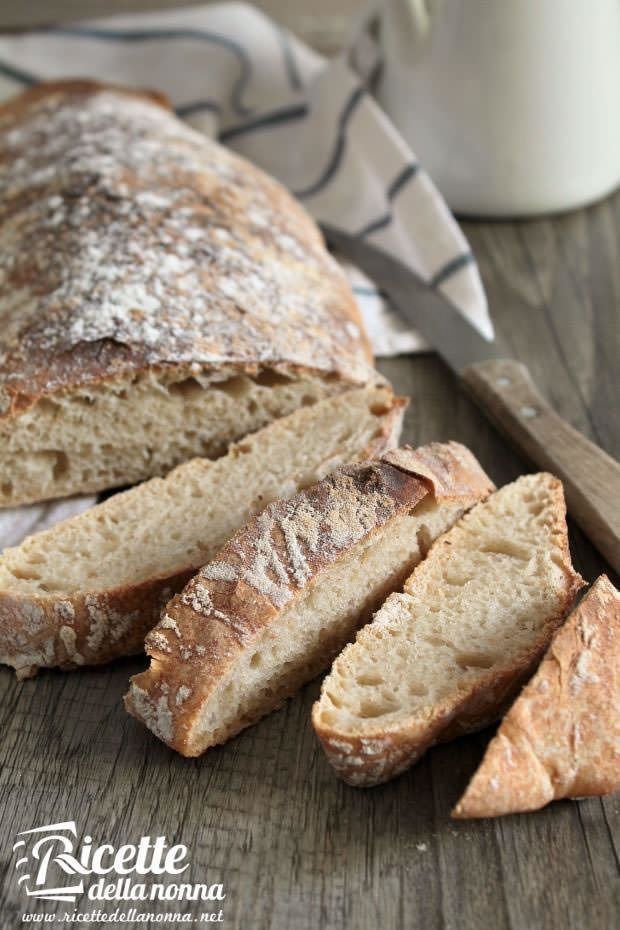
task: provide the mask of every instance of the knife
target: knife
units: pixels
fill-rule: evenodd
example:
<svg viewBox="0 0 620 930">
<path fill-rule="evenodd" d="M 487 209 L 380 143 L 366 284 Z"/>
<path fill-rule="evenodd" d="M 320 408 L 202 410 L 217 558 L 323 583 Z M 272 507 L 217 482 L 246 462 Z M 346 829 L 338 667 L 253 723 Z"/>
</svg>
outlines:
<svg viewBox="0 0 620 930">
<path fill-rule="evenodd" d="M 321 225 L 328 244 L 364 271 L 387 296 L 400 314 L 417 329 L 458 375 L 463 386 L 493 423 L 507 436 L 524 456 L 540 468 L 551 471 L 563 481 L 569 513 L 615 570 L 620 573 L 620 464 L 566 422 L 555 412 L 537 389 L 526 366 L 516 360 L 502 357 L 495 343 L 486 341 L 439 292 L 430 287 L 410 269 L 395 258 L 358 237 L 348 235 L 330 226 Z"/>
</svg>

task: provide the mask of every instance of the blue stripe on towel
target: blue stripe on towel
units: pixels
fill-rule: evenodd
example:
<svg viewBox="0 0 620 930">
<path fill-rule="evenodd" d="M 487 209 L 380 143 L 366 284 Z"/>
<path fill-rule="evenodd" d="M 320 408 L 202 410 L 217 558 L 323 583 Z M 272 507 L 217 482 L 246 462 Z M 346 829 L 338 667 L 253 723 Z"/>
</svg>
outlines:
<svg viewBox="0 0 620 930">
<path fill-rule="evenodd" d="M 463 268 L 469 265 L 474 264 L 475 260 L 471 251 L 457 256 L 450 260 L 433 275 L 429 282 L 430 287 L 437 287 L 444 283 L 449 278 Z"/>
<path fill-rule="evenodd" d="M 215 101 L 209 100 L 199 100 L 175 106 L 175 112 L 180 118 L 184 118 L 200 112 L 207 111 L 219 114 L 221 111 L 221 105 Z"/>
<path fill-rule="evenodd" d="M 345 133 L 346 127 L 356 108 L 365 95 L 364 87 L 358 86 L 349 98 L 339 117 L 336 143 L 326 166 L 316 182 L 303 189 L 294 191 L 295 196 L 301 199 L 308 198 L 317 194 L 327 185 L 338 169 L 344 153 L 346 140 Z"/>
<path fill-rule="evenodd" d="M 181 29 L 116 30 L 85 27 L 38 27 L 29 31 L 47 34 L 88 38 L 106 41 L 137 42 L 176 39 L 191 39 L 216 44 L 230 51 L 238 60 L 241 72 L 232 89 L 231 102 L 234 111 L 240 115 L 250 115 L 252 108 L 245 106 L 242 101 L 242 97 L 246 90 L 252 71 L 250 59 L 242 46 L 225 36 L 203 30 Z"/>
<path fill-rule="evenodd" d="M 387 188 L 386 195 L 388 201 L 392 202 L 409 180 L 417 175 L 419 170 L 419 164 L 412 162 L 404 167 L 397 175 Z M 391 210 L 389 210 L 376 219 L 370 222 L 357 233 L 358 237 L 363 237 L 386 227 L 392 222 L 393 214 Z"/>
<path fill-rule="evenodd" d="M 388 187 L 387 194 L 388 200 L 392 201 L 409 180 L 417 174 L 419 170 L 419 165 L 415 161 L 406 165 L 398 174 Z"/>
<path fill-rule="evenodd" d="M 238 136 L 268 127 L 280 125 L 304 118 L 308 113 L 308 107 L 306 103 L 302 103 L 269 112 L 261 115 L 252 120 L 226 128 L 220 131 L 218 138 L 222 141 L 227 141 Z"/>
<path fill-rule="evenodd" d="M 1 74 L 17 82 L 22 85 L 26 85 L 30 86 L 38 83 L 41 79 L 33 74 L 17 68 L 15 66 L 5 62 L 0 61 L 0 74 Z"/>
</svg>

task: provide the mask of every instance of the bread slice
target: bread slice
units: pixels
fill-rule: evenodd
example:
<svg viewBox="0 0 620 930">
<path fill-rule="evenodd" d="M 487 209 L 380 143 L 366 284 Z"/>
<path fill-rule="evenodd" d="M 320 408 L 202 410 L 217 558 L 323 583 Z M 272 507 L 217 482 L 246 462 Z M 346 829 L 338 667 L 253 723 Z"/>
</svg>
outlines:
<svg viewBox="0 0 620 930">
<path fill-rule="evenodd" d="M 98 664 L 116 657 L 142 651 L 145 633 L 157 622 L 162 605 L 206 562 L 212 557 L 234 531 L 272 499 L 290 495 L 340 464 L 382 453 L 398 440 L 405 403 L 384 387 L 355 390 L 302 409 L 266 427 L 237 444 L 218 460 L 195 459 L 175 469 L 166 479 L 152 479 L 85 512 L 4 552 L 0 560 L 0 661 L 14 666 L 21 678 L 40 667 Z"/>
<path fill-rule="evenodd" d="M 0 507 L 131 484 L 166 472 L 193 456 L 218 457 L 233 442 L 300 407 L 375 381 L 371 352 L 354 296 L 343 272 L 327 251 L 318 226 L 283 186 L 238 155 L 177 119 L 162 95 L 78 80 L 40 83 L 0 106 L 0 461 Z"/>
<path fill-rule="evenodd" d="M 404 593 L 394 593 L 352 644 L 338 657 L 323 684 L 321 695 L 312 712 L 313 725 L 337 774 L 352 785 L 368 786 L 387 781 L 411 765 L 434 743 L 483 726 L 495 719 L 544 651 L 553 632 L 566 613 L 582 581 L 572 568 L 568 546 L 562 483 L 546 473 L 519 478 L 477 506 L 435 544 L 425 560 L 405 583 Z"/>
<path fill-rule="evenodd" d="M 620 594 L 606 576 L 601 576 L 555 635 L 541 666 L 514 703 L 488 747 L 482 762 L 453 812 L 456 818 L 489 817 L 539 809 L 554 800 L 606 794 L 620 789 Z"/>
<path fill-rule="evenodd" d="M 167 607 L 162 620 L 145 642 L 152 660 L 149 670 L 133 678 L 126 700 L 127 709 L 174 749 L 187 756 L 197 756 L 210 746 L 226 740 L 273 709 L 326 666 L 389 592 L 399 587 L 435 537 L 453 523 L 468 507 L 488 494 L 493 486 L 470 452 L 455 442 L 396 450 L 376 462 L 345 467 L 287 501 L 275 502 L 238 532 Z"/>
</svg>

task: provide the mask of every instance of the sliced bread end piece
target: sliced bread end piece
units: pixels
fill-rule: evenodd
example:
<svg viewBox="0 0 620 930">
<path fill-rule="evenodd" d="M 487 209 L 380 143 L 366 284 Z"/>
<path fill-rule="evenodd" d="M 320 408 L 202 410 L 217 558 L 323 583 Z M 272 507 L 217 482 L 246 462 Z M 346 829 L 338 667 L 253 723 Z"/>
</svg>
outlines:
<svg viewBox="0 0 620 930">
<path fill-rule="evenodd" d="M 274 499 L 289 496 L 341 464 L 381 454 L 398 442 L 406 400 L 394 396 L 388 386 L 358 388 L 299 410 L 243 439 L 218 460 L 195 459 L 175 469 L 165 479 L 155 478 L 28 539 L 17 547 L 6 549 L 0 558 L 0 662 L 14 666 L 19 678 L 34 674 L 40 666 L 69 668 L 100 663 L 142 651 L 145 635 L 159 620 L 162 607 L 251 515 Z"/>
<path fill-rule="evenodd" d="M 451 816 L 458 818 L 490 817 L 539 809 L 553 800 L 603 795 L 620 789 L 620 594 L 606 576 L 601 576 L 555 635 L 542 663 L 504 718 L 496 736 L 491 740 L 481 764 Z"/>
<path fill-rule="evenodd" d="M 353 785 L 370 786 L 388 780 L 414 763 L 430 745 L 484 726 L 496 719 L 521 683 L 528 677 L 583 582 L 572 568 L 568 545 L 562 484 L 549 474 L 524 476 L 477 505 L 433 545 L 427 557 L 406 582 L 403 593 L 392 594 L 374 618 L 336 660 L 313 709 L 312 722 L 329 760 L 340 777 Z"/>
<path fill-rule="evenodd" d="M 430 543 L 474 503 L 489 494 L 493 486 L 469 451 L 454 442 L 398 451 L 398 464 L 392 464 L 389 456 L 377 462 L 343 468 L 288 501 L 276 502 L 247 524 L 166 608 L 165 616 L 145 642 L 152 660 L 149 670 L 133 678 L 126 700 L 127 709 L 165 742 L 184 755 L 194 756 L 231 737 L 269 712 L 327 666 L 389 592 L 395 590 L 424 555 Z"/>
</svg>

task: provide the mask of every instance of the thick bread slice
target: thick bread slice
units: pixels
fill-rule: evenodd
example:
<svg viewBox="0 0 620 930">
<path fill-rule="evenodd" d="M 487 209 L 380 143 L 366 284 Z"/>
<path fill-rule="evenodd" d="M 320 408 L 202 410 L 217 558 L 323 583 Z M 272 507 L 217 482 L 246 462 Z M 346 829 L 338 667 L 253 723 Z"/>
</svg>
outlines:
<svg viewBox="0 0 620 930">
<path fill-rule="evenodd" d="M 230 448 L 228 454 L 217 460 L 196 459 L 176 468 L 166 479 L 151 480 L 53 528 L 33 536 L 18 547 L 6 550 L 0 559 L 0 661 L 14 666 L 22 678 L 40 667 L 95 664 L 142 650 L 145 633 L 158 621 L 161 608 L 201 565 L 210 559 L 237 528 L 274 498 L 286 497 L 318 479 L 337 465 L 382 453 L 398 441 L 405 401 L 394 397 L 388 388 L 359 388 L 298 411 L 266 427 Z"/>
<path fill-rule="evenodd" d="M 352 785 L 369 786 L 388 780 L 415 762 L 431 744 L 481 727 L 494 720 L 541 655 L 583 582 L 571 566 L 565 519 L 565 504 L 561 483 L 548 474 L 526 476 L 500 490 L 476 507 L 435 543 L 427 557 L 406 582 L 403 593 L 393 593 L 374 618 L 336 660 L 313 710 L 313 725 L 337 774 Z"/>
<path fill-rule="evenodd" d="M 432 540 L 454 522 L 468 507 L 488 494 L 493 486 L 469 451 L 456 443 L 432 444 L 416 451 L 406 447 L 376 462 L 343 468 L 289 500 L 275 502 L 238 532 L 167 607 L 160 625 L 147 637 L 146 647 L 153 660 L 148 671 L 133 678 L 126 700 L 127 709 L 174 749 L 187 756 L 196 756 L 210 746 L 221 743 L 272 710 L 325 667 L 390 591 L 396 589 L 425 553 Z"/>
<path fill-rule="evenodd" d="M 489 817 L 539 809 L 554 800 L 606 794 L 620 789 L 620 594 L 606 576 L 601 576 L 556 634 L 540 667 L 514 703 L 488 747 L 482 762 L 452 814 L 456 818 Z"/>
<path fill-rule="evenodd" d="M 304 405 L 377 380 L 356 302 L 344 274 L 328 252 L 315 222 L 284 188 L 253 165 L 177 119 L 161 96 L 82 80 L 38 84 L 0 107 L 0 507 L 130 484 L 157 475 L 194 456 L 217 457 L 233 442 Z"/>
</svg>

